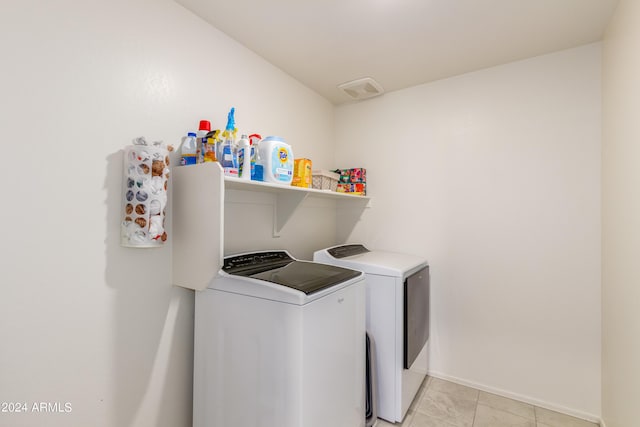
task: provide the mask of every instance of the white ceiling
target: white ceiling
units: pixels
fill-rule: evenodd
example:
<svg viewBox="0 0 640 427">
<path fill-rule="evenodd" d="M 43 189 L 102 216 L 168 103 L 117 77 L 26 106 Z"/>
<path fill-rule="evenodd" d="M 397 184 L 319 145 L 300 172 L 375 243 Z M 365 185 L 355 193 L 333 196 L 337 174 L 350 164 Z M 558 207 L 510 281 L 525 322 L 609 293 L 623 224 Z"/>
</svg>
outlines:
<svg viewBox="0 0 640 427">
<path fill-rule="evenodd" d="M 336 85 L 364 77 L 373 77 L 387 92 L 500 64 L 599 41 L 619 0 L 175 0 L 179 3 L 335 104 L 351 100 Z"/>
</svg>

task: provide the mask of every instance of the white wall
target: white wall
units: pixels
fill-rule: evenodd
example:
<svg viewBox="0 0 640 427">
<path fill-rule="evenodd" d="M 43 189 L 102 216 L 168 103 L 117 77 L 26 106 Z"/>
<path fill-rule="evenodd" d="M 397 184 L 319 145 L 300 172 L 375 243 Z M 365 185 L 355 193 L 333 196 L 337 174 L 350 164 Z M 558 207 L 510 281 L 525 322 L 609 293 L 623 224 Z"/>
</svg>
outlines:
<svg viewBox="0 0 640 427">
<path fill-rule="evenodd" d="M 637 162 L 640 157 L 640 128 L 638 116 L 640 109 L 640 53 L 637 46 L 640 35 L 640 2 L 632 0 L 621 0 L 605 36 L 603 47 L 603 141 L 602 161 L 603 181 L 602 203 L 603 221 L 603 279 L 602 306 L 603 312 L 602 391 L 603 419 L 608 427 L 624 427 L 638 425 L 638 399 L 640 391 L 640 313 L 637 306 L 640 299 L 640 265 L 637 258 L 640 253 L 640 196 L 638 190 L 640 179 L 640 169 Z"/>
<path fill-rule="evenodd" d="M 299 155 L 307 156 L 326 168 L 332 160 L 333 108 L 327 101 L 169 0 L 97 0 L 79 1 L 18 0 L 3 2 L 0 18 L 0 52 L 4 53 L 0 76 L 0 132 L 4 162 L 0 174 L 4 188 L 0 221 L 4 226 L 0 242 L 2 286 L 0 312 L 0 402 L 28 402 L 50 402 L 71 403 L 72 413 L 0 414 L 0 426 L 191 426 L 193 292 L 170 286 L 171 246 L 148 250 L 122 248 L 119 244 L 122 150 L 136 135 L 175 143 L 202 118 L 212 119 L 214 127 L 223 127 L 229 107 L 235 106 L 239 130 L 281 135 L 294 144 Z M 295 239 L 287 229 L 280 241 Z"/>
<path fill-rule="evenodd" d="M 336 109 L 337 159 L 338 167 L 366 166 L 373 205 L 349 239 L 377 248 L 414 253 L 427 257 L 432 269 L 432 326 L 431 369 L 433 374 L 596 420 L 600 413 L 600 153 L 601 143 L 600 43 L 488 69 L 392 93 L 360 103 L 342 106 Z"/>
</svg>

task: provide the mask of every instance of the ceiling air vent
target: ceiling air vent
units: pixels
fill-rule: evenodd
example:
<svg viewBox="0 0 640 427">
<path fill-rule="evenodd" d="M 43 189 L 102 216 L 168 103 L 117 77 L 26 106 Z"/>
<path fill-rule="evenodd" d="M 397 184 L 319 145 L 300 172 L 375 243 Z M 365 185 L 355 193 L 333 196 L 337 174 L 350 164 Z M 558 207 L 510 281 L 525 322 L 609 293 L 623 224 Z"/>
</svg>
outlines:
<svg viewBox="0 0 640 427">
<path fill-rule="evenodd" d="M 384 90 L 380 84 L 370 77 L 363 78 L 348 82 L 338 85 L 338 88 L 345 92 L 349 97 L 355 100 L 361 100 L 384 94 Z"/>
</svg>

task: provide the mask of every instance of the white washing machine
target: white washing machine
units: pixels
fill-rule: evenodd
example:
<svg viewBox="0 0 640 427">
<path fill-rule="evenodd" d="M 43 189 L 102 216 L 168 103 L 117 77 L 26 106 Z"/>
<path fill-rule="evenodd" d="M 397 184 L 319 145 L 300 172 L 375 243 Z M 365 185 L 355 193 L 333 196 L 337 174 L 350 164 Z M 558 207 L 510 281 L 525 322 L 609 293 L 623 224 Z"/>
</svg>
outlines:
<svg viewBox="0 0 640 427">
<path fill-rule="evenodd" d="M 294 259 L 285 251 L 267 251 L 226 257 L 222 269 L 205 291 L 195 293 L 194 372 L 194 427 L 362 427 L 365 423 L 365 301 L 364 275 L 359 271 Z"/>
<path fill-rule="evenodd" d="M 414 255 L 380 251 L 370 251 L 361 244 L 336 246 L 314 252 L 314 261 L 360 270 L 366 274 L 366 322 L 368 334 L 374 338 L 375 345 L 378 400 L 377 417 L 393 422 L 402 422 L 407 411 L 427 373 L 428 366 L 429 310 L 429 267 L 427 261 Z"/>
</svg>

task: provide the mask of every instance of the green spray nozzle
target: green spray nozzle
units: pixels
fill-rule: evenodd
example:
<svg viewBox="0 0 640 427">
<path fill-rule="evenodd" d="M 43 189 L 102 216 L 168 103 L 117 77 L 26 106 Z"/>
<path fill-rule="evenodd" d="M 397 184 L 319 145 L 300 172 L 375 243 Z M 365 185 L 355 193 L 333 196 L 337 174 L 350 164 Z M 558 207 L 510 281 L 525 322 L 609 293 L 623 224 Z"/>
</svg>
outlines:
<svg viewBox="0 0 640 427">
<path fill-rule="evenodd" d="M 235 109 L 233 106 L 228 114 L 228 118 L 226 128 L 227 131 L 233 131 L 235 128 L 235 119 L 234 117 Z"/>
</svg>

